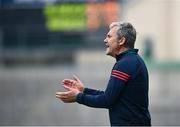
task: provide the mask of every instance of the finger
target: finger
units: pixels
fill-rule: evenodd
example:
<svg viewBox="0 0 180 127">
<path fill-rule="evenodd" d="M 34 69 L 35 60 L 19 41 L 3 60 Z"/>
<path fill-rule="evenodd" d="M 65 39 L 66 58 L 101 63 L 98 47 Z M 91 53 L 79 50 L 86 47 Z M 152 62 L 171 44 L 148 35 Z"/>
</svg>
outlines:
<svg viewBox="0 0 180 127">
<path fill-rule="evenodd" d="M 68 99 L 68 97 L 64 96 L 60 96 L 56 95 L 56 98 L 58 98 L 62 100 L 64 99 Z"/>
<path fill-rule="evenodd" d="M 59 95 L 56 95 L 56 99 L 57 98 L 61 100 L 66 98 Z"/>
<path fill-rule="evenodd" d="M 62 84 L 70 87 L 72 87 L 72 83 L 68 83 L 70 82 L 66 83 L 64 83 Z"/>
<path fill-rule="evenodd" d="M 74 81 L 73 79 L 72 85 L 73 87 L 76 86 L 77 81 Z"/>
<path fill-rule="evenodd" d="M 64 81 L 62 85 L 66 85 L 67 86 L 72 87 L 72 82 L 70 81 Z"/>
<path fill-rule="evenodd" d="M 68 99 L 60 99 L 65 103 L 70 103 L 72 102 Z"/>
<path fill-rule="evenodd" d="M 54 96 L 59 99 L 64 98 L 59 95 Z"/>
<path fill-rule="evenodd" d="M 63 80 L 62 83 L 68 85 L 70 85 L 74 83 L 74 80 L 69 79 L 67 80 Z"/>
<path fill-rule="evenodd" d="M 73 80 L 71 79 L 63 79 L 62 82 L 69 81 Z"/>
<path fill-rule="evenodd" d="M 66 103 L 70 102 L 69 101 L 69 99 L 67 98 L 57 96 L 55 97 Z"/>
<path fill-rule="evenodd" d="M 64 83 L 72 83 L 72 79 L 65 79 L 60 82 Z"/>
<path fill-rule="evenodd" d="M 73 79 L 79 82 L 81 82 L 79 78 L 75 75 L 73 75 Z"/>
<path fill-rule="evenodd" d="M 67 92 L 73 91 L 72 90 L 72 88 L 68 86 L 64 85 L 62 86 L 67 90 L 69 90 Z M 67 93 L 67 94 L 68 94 L 69 93 Z"/>
<path fill-rule="evenodd" d="M 67 92 L 56 92 L 56 95 L 63 96 L 67 96 L 69 93 L 69 91 L 65 91 Z"/>
<path fill-rule="evenodd" d="M 60 96 L 58 95 L 56 95 L 56 98 L 60 98 Z"/>
<path fill-rule="evenodd" d="M 56 99 L 57 98 L 62 100 L 63 99 L 68 99 L 68 96 L 62 95 L 56 95 Z"/>
<path fill-rule="evenodd" d="M 71 86 L 71 87 L 75 85 L 77 81 L 73 80 L 65 80 L 64 79 L 63 84 L 67 86 Z"/>
</svg>

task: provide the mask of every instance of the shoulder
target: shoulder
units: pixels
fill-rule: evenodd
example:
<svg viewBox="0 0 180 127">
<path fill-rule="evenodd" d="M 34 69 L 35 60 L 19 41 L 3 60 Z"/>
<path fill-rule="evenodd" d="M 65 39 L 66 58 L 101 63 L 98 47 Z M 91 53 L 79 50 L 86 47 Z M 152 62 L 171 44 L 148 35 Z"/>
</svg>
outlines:
<svg viewBox="0 0 180 127">
<path fill-rule="evenodd" d="M 124 57 L 115 63 L 114 68 L 113 66 L 113 70 L 118 70 L 126 73 L 130 75 L 131 75 L 135 72 L 137 68 L 139 63 L 138 59 L 138 55 L 134 54 L 130 55 L 128 55 Z"/>
</svg>

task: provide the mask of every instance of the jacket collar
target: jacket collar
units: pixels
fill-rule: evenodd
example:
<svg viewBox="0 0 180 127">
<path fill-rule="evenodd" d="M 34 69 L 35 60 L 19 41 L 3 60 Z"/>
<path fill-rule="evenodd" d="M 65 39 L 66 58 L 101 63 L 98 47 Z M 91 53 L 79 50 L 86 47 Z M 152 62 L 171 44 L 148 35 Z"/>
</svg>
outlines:
<svg viewBox="0 0 180 127">
<path fill-rule="evenodd" d="M 124 56 L 126 54 L 137 54 L 139 50 L 137 49 L 129 49 L 123 52 L 118 55 L 116 55 L 116 61 L 117 61 L 123 57 L 121 56 Z"/>
</svg>

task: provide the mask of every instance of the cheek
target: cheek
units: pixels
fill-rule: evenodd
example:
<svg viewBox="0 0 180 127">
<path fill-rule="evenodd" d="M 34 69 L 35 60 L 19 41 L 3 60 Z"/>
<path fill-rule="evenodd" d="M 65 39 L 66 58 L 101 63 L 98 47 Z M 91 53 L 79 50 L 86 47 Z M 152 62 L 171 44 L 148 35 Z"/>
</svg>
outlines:
<svg viewBox="0 0 180 127">
<path fill-rule="evenodd" d="M 110 47 L 115 48 L 118 46 L 116 42 L 112 42 L 110 45 Z"/>
<path fill-rule="evenodd" d="M 109 46 L 112 47 L 114 46 L 114 44 L 113 40 L 110 40 L 109 42 Z"/>
</svg>

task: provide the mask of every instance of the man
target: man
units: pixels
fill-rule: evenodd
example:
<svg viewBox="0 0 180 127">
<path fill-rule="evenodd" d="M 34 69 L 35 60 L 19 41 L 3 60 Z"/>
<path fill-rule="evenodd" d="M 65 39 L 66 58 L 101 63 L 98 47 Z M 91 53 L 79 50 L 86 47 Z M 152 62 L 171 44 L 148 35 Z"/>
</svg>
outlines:
<svg viewBox="0 0 180 127">
<path fill-rule="evenodd" d="M 100 91 L 92 89 L 85 88 L 82 82 L 74 75 L 74 79 L 63 79 L 64 88 L 68 91 L 64 92 L 57 92 L 56 97 L 60 99 L 66 103 L 77 102 L 80 104 L 86 105 L 91 107 L 100 108 L 107 108 L 109 111 L 110 122 L 112 126 L 128 126 L 130 125 L 137 126 L 141 125 L 146 126 L 151 126 L 151 121 L 150 114 L 148 108 L 148 74 L 147 69 L 143 61 L 137 53 L 139 49 L 134 49 L 134 45 L 136 38 L 136 30 L 131 24 L 127 22 L 123 23 L 119 22 L 114 22 L 110 25 L 110 29 L 104 41 L 107 47 L 106 54 L 111 56 L 115 58 L 116 62 L 112 70 L 110 78 L 107 87 L 105 91 Z"/>
</svg>

